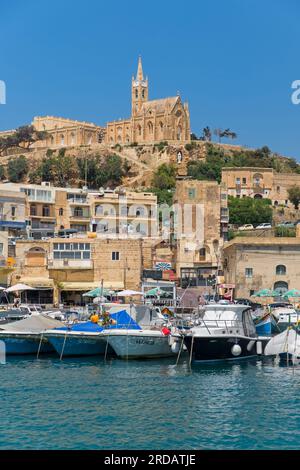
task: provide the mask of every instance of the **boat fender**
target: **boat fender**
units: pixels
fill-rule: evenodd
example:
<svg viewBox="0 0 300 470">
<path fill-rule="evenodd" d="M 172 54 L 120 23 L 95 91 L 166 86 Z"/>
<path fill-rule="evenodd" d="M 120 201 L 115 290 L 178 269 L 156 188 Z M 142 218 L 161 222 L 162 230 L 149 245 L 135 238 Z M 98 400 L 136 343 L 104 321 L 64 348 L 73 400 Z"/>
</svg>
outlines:
<svg viewBox="0 0 300 470">
<path fill-rule="evenodd" d="M 261 341 L 257 341 L 256 346 L 256 350 L 258 355 L 262 355 L 262 343 Z"/>
<path fill-rule="evenodd" d="M 176 341 L 172 344 L 171 349 L 172 353 L 177 354 L 178 354 L 180 347 L 179 342 Z"/>
<path fill-rule="evenodd" d="M 163 327 L 161 331 L 162 331 L 162 333 L 166 336 L 170 335 L 171 333 L 170 329 L 166 327 Z"/>
<path fill-rule="evenodd" d="M 231 349 L 231 352 L 233 356 L 239 356 L 241 354 L 242 350 L 240 346 L 241 345 L 235 344 L 234 344 Z"/>
<path fill-rule="evenodd" d="M 252 340 L 250 341 L 249 342 L 247 346 L 247 350 L 250 352 L 252 349 L 256 341 Z"/>
</svg>

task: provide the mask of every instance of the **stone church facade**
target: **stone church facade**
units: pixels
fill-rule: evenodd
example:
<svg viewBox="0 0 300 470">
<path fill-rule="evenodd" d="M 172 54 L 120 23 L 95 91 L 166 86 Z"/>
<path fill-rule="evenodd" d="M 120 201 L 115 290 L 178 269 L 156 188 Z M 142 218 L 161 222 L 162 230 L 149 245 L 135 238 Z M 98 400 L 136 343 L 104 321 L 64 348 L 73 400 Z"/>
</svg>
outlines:
<svg viewBox="0 0 300 470">
<path fill-rule="evenodd" d="M 128 144 L 132 143 L 145 144 L 163 141 L 167 141 L 170 143 L 185 143 L 190 141 L 190 120 L 188 104 L 182 102 L 180 96 L 166 98 L 154 100 L 149 100 L 149 89 L 148 78 L 144 78 L 141 58 L 139 58 L 137 74 L 132 80 L 132 90 L 131 94 L 132 104 L 131 118 L 124 120 L 114 121 L 107 124 L 105 140 L 107 144 Z"/>
</svg>

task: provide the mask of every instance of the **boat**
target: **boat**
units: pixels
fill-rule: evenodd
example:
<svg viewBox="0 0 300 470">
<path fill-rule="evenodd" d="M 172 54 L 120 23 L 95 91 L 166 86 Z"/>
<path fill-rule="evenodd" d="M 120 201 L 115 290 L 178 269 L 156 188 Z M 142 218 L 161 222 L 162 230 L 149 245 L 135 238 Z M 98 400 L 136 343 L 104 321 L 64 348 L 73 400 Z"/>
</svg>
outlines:
<svg viewBox="0 0 300 470">
<path fill-rule="evenodd" d="M 102 324 L 101 317 L 99 322 L 88 321 L 57 328 L 48 331 L 44 334 L 48 340 L 60 357 L 75 356 L 82 356 L 103 355 L 106 353 L 115 353 L 107 340 L 107 336 L 104 334 L 106 330 L 116 328 L 122 332 L 128 328 L 140 328 L 137 324 L 127 312 L 126 310 L 120 310 L 120 305 L 117 311 L 109 315 L 109 323 L 106 325 Z"/>
<path fill-rule="evenodd" d="M 279 332 L 280 332 L 276 319 L 272 313 L 269 312 L 263 315 L 264 316 L 254 318 L 254 322 L 257 334 L 259 335 L 266 336 L 270 336 Z"/>
<path fill-rule="evenodd" d="M 10 323 L 0 325 L 0 341 L 5 342 L 5 351 L 7 355 L 21 355 L 54 352 L 53 348 L 44 335 L 45 330 L 52 328 L 59 327 L 63 324 L 62 323 L 49 317 L 43 313 L 39 315 L 33 315 L 25 319 Z"/>
<path fill-rule="evenodd" d="M 251 310 L 248 305 L 234 304 L 213 304 L 204 306 L 200 313 L 199 318 L 194 320 L 194 325 L 189 331 L 181 332 L 182 337 L 190 355 L 190 361 L 194 363 L 229 360 L 246 359 L 262 354 L 265 346 L 270 339 L 268 336 L 258 336 L 255 327 L 251 314 Z"/>
<path fill-rule="evenodd" d="M 294 308 L 279 308 L 275 310 L 274 309 L 273 314 L 278 318 L 277 323 L 279 331 L 282 332 L 286 330 L 289 326 L 293 325 L 297 325 L 300 321 L 300 312 L 295 310 Z"/>
<path fill-rule="evenodd" d="M 291 364 L 300 363 L 300 337 L 299 330 L 293 326 L 286 329 L 286 330 L 279 334 L 273 337 L 267 345 L 264 352 L 265 356 L 279 357 L 281 363 L 286 364 Z"/>
<path fill-rule="evenodd" d="M 168 322 L 162 313 L 155 307 L 147 305 L 133 306 L 131 304 L 130 309 L 132 321 L 126 329 L 120 329 L 117 324 L 111 326 L 103 331 L 103 335 L 117 356 L 124 359 L 138 359 L 170 357 L 175 354 L 172 345 L 174 341 L 171 336 L 171 331 L 168 327 Z M 110 313 L 112 318 L 115 314 Z M 111 311 L 115 310 L 112 307 Z"/>
</svg>

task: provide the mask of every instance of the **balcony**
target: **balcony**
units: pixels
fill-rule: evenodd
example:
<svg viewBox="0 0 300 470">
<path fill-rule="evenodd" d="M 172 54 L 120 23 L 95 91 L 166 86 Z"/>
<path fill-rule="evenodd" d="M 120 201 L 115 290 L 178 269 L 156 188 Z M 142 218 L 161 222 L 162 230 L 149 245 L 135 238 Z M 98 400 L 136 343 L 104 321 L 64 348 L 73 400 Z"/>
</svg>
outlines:
<svg viewBox="0 0 300 470">
<path fill-rule="evenodd" d="M 68 198 L 68 203 L 73 205 L 74 204 L 80 204 L 78 205 L 82 204 L 84 205 L 84 204 L 88 205 L 89 204 L 86 198 L 82 197 L 84 198 Z"/>
<path fill-rule="evenodd" d="M 93 260 L 89 259 L 84 259 L 86 260 L 80 259 L 52 259 L 48 260 L 48 269 L 51 270 L 72 269 L 89 270 L 93 269 Z"/>
</svg>

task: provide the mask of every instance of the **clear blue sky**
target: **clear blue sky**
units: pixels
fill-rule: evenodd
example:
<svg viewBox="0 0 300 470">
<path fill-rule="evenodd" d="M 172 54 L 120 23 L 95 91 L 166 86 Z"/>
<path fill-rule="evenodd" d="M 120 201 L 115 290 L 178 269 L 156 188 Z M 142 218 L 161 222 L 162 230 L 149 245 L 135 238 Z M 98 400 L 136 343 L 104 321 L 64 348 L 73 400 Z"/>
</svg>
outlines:
<svg viewBox="0 0 300 470">
<path fill-rule="evenodd" d="M 138 54 L 142 54 L 144 71 L 150 78 L 150 99 L 176 95 L 178 89 L 183 99 L 189 101 L 192 131 L 199 134 L 204 126 L 230 128 L 239 134 L 237 142 L 252 147 L 267 145 L 273 150 L 300 159 L 300 105 L 296 106 L 291 103 L 291 83 L 300 77 L 300 2 L 296 0 L 153 0 L 149 1 L 55 0 L 0 0 L 0 80 L 5 80 L 7 87 L 7 105 L 0 105 L 0 130 L 10 129 L 30 122 L 35 115 L 56 115 L 103 124 L 111 120 L 130 116 L 130 97 L 131 75 L 136 72 Z"/>
</svg>

